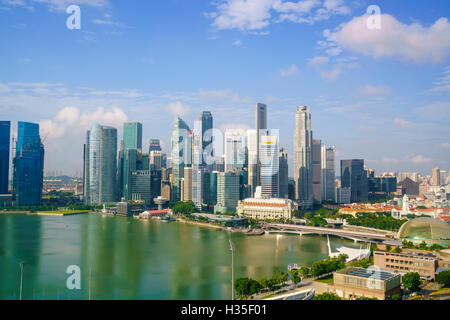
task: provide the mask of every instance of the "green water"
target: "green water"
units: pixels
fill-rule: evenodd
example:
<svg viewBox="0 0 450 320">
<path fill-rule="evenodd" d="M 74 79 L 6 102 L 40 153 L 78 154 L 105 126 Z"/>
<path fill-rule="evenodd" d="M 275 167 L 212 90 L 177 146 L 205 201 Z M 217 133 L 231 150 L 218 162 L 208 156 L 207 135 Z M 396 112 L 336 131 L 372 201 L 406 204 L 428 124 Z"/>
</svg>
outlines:
<svg viewBox="0 0 450 320">
<path fill-rule="evenodd" d="M 286 271 L 288 264 L 308 265 L 327 256 L 327 238 L 316 236 L 280 235 L 248 236 L 178 222 L 164 223 L 157 221 L 144 221 L 131 218 L 106 216 L 91 214 L 63 217 L 55 217 L 0 214 L 0 299 L 18 299 L 20 283 L 20 262 L 24 261 L 23 286 L 23 299 L 88 299 L 89 285 L 89 270 L 92 269 L 92 299 L 229 299 L 231 295 L 231 256 L 228 239 L 232 239 L 235 246 L 235 277 L 249 276 L 256 279 L 271 275 L 277 268 Z M 69 290 L 66 286 L 66 268 L 71 265 L 78 265 L 81 269 L 81 290 Z M 351 241 L 331 238 L 332 247 L 342 245 L 353 246 Z"/>
</svg>

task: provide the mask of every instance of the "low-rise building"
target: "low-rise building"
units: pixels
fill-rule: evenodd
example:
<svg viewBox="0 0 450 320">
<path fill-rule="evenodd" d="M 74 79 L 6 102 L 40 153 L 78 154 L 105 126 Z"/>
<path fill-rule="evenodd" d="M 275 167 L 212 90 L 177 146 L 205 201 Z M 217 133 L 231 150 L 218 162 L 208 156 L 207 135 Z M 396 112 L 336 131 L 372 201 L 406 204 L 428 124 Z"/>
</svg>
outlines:
<svg viewBox="0 0 450 320">
<path fill-rule="evenodd" d="M 244 200 L 238 202 L 237 212 L 239 216 L 243 216 L 254 219 L 258 220 L 275 219 L 286 219 L 290 220 L 292 217 L 292 213 L 295 208 L 293 201 L 288 199 L 270 198 L 271 199 L 257 198 L 248 198 Z"/>
<path fill-rule="evenodd" d="M 374 252 L 374 265 L 380 268 L 391 270 L 401 273 L 418 272 L 422 279 L 429 280 L 434 280 L 436 270 L 438 266 L 438 260 L 433 254 L 425 254 L 410 252 L 405 252 L 397 253 L 379 250 Z"/>
<path fill-rule="evenodd" d="M 351 267 L 333 273 L 333 284 L 328 284 L 321 282 L 315 282 L 315 287 L 316 295 L 327 292 L 333 292 L 343 299 L 349 300 L 353 300 L 359 297 L 375 298 L 380 300 L 384 300 L 393 296 L 392 295 L 401 293 L 401 275 L 379 270 L 376 268 L 370 268 L 366 269 L 362 268 Z"/>
</svg>

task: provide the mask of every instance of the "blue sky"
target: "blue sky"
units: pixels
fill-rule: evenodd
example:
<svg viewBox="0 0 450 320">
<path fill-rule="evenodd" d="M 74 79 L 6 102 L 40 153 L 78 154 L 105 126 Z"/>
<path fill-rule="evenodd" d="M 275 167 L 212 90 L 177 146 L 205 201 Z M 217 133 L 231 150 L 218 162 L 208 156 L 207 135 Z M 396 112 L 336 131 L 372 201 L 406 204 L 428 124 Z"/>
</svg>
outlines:
<svg viewBox="0 0 450 320">
<path fill-rule="evenodd" d="M 430 175 L 432 167 L 450 170 L 450 24 L 448 20 L 450 1 L 433 1 L 253 0 L 183 1 L 179 0 L 125 1 L 103 0 L 0 0 L 0 112 L 2 120 L 39 122 L 46 147 L 46 170 L 81 171 L 82 146 L 86 129 L 95 121 L 121 129 L 122 121 L 139 121 L 144 124 L 144 138 L 161 138 L 167 152 L 173 117 L 178 114 L 192 126 L 203 110 L 212 111 L 216 127 L 253 127 L 254 106 L 258 101 L 268 104 L 268 127 L 280 129 L 280 145 L 286 147 L 292 161 L 294 122 L 296 105 L 311 105 L 313 135 L 327 145 L 336 145 L 337 159 L 364 158 L 368 167 L 381 171 L 418 171 Z M 77 3 L 81 9 L 81 30 L 68 30 L 66 7 Z M 381 11 L 381 29 L 368 29 L 366 11 L 369 5 L 378 5 Z"/>
</svg>

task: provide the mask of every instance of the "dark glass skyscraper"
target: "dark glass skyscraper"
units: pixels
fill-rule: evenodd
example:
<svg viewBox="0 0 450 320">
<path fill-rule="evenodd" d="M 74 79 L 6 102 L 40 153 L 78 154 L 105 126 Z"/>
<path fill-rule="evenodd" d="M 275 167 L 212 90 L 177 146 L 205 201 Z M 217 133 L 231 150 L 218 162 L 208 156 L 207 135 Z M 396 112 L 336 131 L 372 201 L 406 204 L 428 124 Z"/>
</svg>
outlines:
<svg viewBox="0 0 450 320">
<path fill-rule="evenodd" d="M 364 169 L 364 160 L 360 159 L 354 159 L 350 160 L 341 160 L 341 188 L 351 188 L 351 202 L 360 202 L 368 200 L 368 186 L 367 175 Z"/>
<path fill-rule="evenodd" d="M 0 194 L 4 194 L 8 193 L 9 166 L 10 139 L 10 121 L 0 121 Z"/>
<path fill-rule="evenodd" d="M 39 125 L 34 123 L 18 122 L 18 133 L 16 149 L 16 154 L 14 160 L 14 177 L 13 182 L 17 205 L 21 206 L 28 205 L 40 205 L 42 193 L 44 164 L 44 148 L 39 133 Z"/>
<path fill-rule="evenodd" d="M 212 136 L 212 132 L 209 132 L 211 133 L 205 135 L 206 132 L 213 129 L 213 119 L 212 115 L 210 111 L 203 111 L 203 112 L 200 118 L 201 124 L 201 137 L 203 154 L 202 163 L 204 165 L 206 164 L 206 160 L 204 154 L 206 153 L 204 153 L 207 147 L 212 148 L 208 146 L 210 146 L 212 142 L 213 137 Z M 213 156 L 212 151 L 208 153 L 208 156 Z"/>
</svg>

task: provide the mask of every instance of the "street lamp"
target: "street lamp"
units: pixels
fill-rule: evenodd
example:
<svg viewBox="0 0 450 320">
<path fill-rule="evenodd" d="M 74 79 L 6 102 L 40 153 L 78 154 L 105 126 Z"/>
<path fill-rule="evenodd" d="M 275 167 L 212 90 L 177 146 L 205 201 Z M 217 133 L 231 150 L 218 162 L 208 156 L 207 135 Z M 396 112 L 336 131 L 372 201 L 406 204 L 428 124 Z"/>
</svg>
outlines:
<svg viewBox="0 0 450 320">
<path fill-rule="evenodd" d="M 229 239 L 230 249 L 232 253 L 232 267 L 231 265 L 232 273 L 232 300 L 234 300 L 234 253 L 235 249 L 233 244 L 231 240 L 232 239 Z"/>
<path fill-rule="evenodd" d="M 24 262 L 20 262 L 19 264 L 21 269 L 20 287 L 20 295 L 19 299 L 22 300 L 22 296 L 23 280 L 23 268 Z"/>
</svg>

